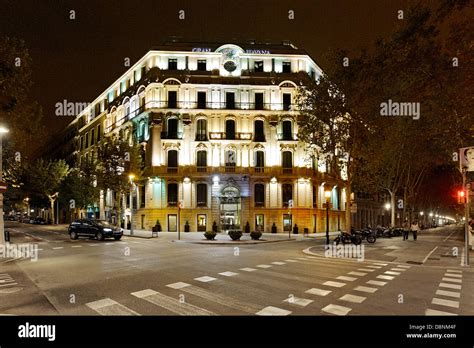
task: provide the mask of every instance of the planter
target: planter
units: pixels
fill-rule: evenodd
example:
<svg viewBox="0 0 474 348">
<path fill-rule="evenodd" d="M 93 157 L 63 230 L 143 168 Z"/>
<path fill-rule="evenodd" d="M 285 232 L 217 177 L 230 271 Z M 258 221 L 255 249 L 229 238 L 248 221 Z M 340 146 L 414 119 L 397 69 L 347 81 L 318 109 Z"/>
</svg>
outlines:
<svg viewBox="0 0 474 348">
<path fill-rule="evenodd" d="M 254 240 L 259 240 L 261 238 L 262 234 L 261 232 L 255 231 L 256 232 L 251 232 L 250 235 L 253 241 Z"/>
<path fill-rule="evenodd" d="M 216 233 L 208 231 L 209 232 L 206 232 L 203 234 L 207 240 L 214 240 L 216 236 Z"/>
<path fill-rule="evenodd" d="M 274 222 L 271 228 L 271 233 L 272 233 L 276 234 L 277 232 L 277 228 Z"/>
<path fill-rule="evenodd" d="M 190 226 L 188 222 L 187 221 L 184 227 L 184 231 L 186 232 L 190 232 Z"/>
<path fill-rule="evenodd" d="M 250 233 L 250 225 L 248 221 L 245 226 L 245 233 Z"/>
<path fill-rule="evenodd" d="M 235 241 L 235 240 L 239 240 L 242 236 L 242 231 L 238 230 L 230 230 L 228 233 L 231 239 Z"/>
<path fill-rule="evenodd" d="M 158 232 L 158 230 L 157 226 L 153 226 L 152 228 L 152 232 Z"/>
</svg>

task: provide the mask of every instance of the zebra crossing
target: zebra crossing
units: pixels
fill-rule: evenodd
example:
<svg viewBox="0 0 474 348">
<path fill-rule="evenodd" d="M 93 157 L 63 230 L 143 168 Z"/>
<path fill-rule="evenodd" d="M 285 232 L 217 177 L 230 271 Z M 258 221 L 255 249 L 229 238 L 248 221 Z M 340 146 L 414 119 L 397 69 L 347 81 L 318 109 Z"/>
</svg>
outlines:
<svg viewBox="0 0 474 348">
<path fill-rule="evenodd" d="M 103 298 L 86 303 L 87 307 L 97 314 L 104 315 L 149 315 L 148 311 L 154 312 L 154 308 L 160 308 L 165 314 L 182 315 L 219 315 L 231 313 L 246 315 L 281 316 L 296 314 L 305 309 L 307 314 L 347 316 L 352 310 L 352 306 L 363 303 L 369 296 L 373 296 L 379 289 L 408 270 L 411 266 L 397 265 L 385 270 L 389 264 L 369 262 L 363 264 L 359 262 L 355 271 L 353 264 L 344 265 L 347 269 L 347 275 L 325 274 L 320 278 L 333 277 L 329 280 L 322 279 L 314 281 L 314 277 L 304 276 L 304 270 L 296 268 L 297 262 L 312 263 L 326 261 L 313 257 L 304 257 L 253 265 L 233 271 L 228 270 L 214 274 L 203 274 L 194 278 L 131 292 L 124 302 L 119 303 L 117 299 Z M 294 294 L 282 295 L 280 303 L 273 299 L 263 306 L 261 299 L 270 298 L 269 294 L 271 290 L 251 287 L 253 282 L 267 283 L 267 277 L 272 278 L 272 284 L 277 282 L 274 293 L 297 288 Z M 243 283 L 252 294 L 231 294 L 235 282 Z M 274 279 L 292 280 L 292 282 L 280 283 Z M 141 313 L 137 307 L 143 308 L 145 302 L 146 313 Z M 308 285 L 307 290 L 302 286 L 295 287 L 295 283 Z M 385 278 L 377 278 L 380 274 Z"/>
<path fill-rule="evenodd" d="M 425 311 L 425 315 L 458 315 L 455 309 L 459 309 L 460 303 L 459 301 L 461 297 L 462 281 L 463 275 L 461 270 L 447 269 L 435 293 L 435 297 L 432 298 L 431 306 Z"/>
</svg>

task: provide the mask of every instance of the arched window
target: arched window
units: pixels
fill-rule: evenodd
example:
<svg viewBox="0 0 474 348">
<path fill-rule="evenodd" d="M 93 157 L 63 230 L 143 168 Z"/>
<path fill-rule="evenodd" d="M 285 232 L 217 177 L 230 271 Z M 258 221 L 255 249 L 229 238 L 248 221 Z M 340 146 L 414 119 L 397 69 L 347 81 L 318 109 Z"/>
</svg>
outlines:
<svg viewBox="0 0 474 348">
<path fill-rule="evenodd" d="M 293 161 L 293 155 L 291 151 L 283 151 L 282 154 L 282 163 L 283 173 L 292 173 Z"/>
<path fill-rule="evenodd" d="M 286 120 L 282 122 L 282 140 L 293 140 L 292 121 L 288 120 Z"/>
<path fill-rule="evenodd" d="M 196 141 L 207 141 L 207 120 L 205 119 L 200 119 L 197 121 L 196 128 Z"/>
<path fill-rule="evenodd" d="M 263 142 L 265 141 L 264 126 L 264 121 L 262 120 L 255 120 L 254 123 L 254 141 L 259 142 Z"/>
<path fill-rule="evenodd" d="M 289 203 L 290 202 L 288 201 L 293 199 L 293 185 L 289 183 L 286 183 L 282 184 L 282 197 L 283 205 L 284 207 L 288 207 Z"/>
<path fill-rule="evenodd" d="M 167 119 L 167 133 L 165 138 L 170 139 L 178 139 L 178 120 L 176 117 L 172 117 Z"/>
<path fill-rule="evenodd" d="M 178 198 L 178 184 L 176 183 L 169 183 L 167 186 L 168 190 L 167 199 L 168 206 L 177 206 Z"/>
<path fill-rule="evenodd" d="M 260 183 L 256 183 L 254 187 L 254 199 L 255 207 L 263 207 L 265 203 L 265 188 L 264 184 Z"/>
<path fill-rule="evenodd" d="M 205 150 L 201 150 L 197 151 L 197 162 L 196 160 L 197 170 L 199 172 L 206 172 L 207 170 L 207 151 Z"/>
<path fill-rule="evenodd" d="M 234 140 L 235 138 L 235 121 L 231 119 L 227 119 L 225 123 L 226 139 L 230 140 Z"/>
</svg>

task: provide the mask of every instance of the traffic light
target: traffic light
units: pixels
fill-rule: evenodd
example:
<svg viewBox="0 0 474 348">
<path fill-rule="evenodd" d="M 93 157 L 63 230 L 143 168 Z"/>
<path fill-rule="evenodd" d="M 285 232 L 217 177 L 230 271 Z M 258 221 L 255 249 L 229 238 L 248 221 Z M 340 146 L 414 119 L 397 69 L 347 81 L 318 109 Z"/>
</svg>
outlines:
<svg viewBox="0 0 474 348">
<path fill-rule="evenodd" d="M 466 202 L 466 194 L 465 190 L 459 190 L 457 194 L 458 202 L 458 204 L 465 204 Z"/>
</svg>

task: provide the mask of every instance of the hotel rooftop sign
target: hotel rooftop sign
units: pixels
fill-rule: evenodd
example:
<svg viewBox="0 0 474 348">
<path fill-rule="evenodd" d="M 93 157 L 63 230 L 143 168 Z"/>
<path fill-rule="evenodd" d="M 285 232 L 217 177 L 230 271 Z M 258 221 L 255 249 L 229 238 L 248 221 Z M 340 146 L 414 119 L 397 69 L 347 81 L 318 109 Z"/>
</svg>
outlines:
<svg viewBox="0 0 474 348">
<path fill-rule="evenodd" d="M 262 49 L 249 49 L 245 50 L 245 53 L 250 54 L 270 54 L 272 53 L 268 50 Z M 197 52 L 201 53 L 206 52 L 212 52 L 212 50 L 211 48 L 203 47 L 194 47 L 193 49 L 192 47 L 192 52 Z"/>
</svg>

